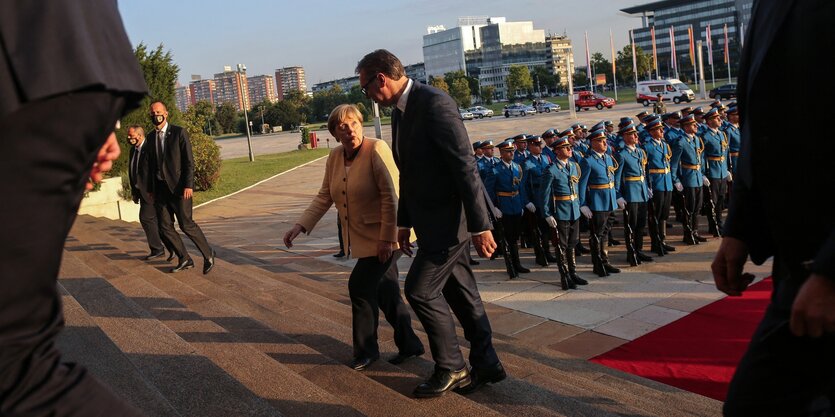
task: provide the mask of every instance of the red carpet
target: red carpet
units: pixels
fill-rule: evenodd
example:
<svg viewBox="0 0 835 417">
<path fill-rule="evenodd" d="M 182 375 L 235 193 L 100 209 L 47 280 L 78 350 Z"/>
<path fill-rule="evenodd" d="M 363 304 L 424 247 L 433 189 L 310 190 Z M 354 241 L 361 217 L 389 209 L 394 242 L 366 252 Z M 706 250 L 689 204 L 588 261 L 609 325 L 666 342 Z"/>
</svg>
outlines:
<svg viewBox="0 0 835 417">
<path fill-rule="evenodd" d="M 727 297 L 699 309 L 687 316 L 606 353 L 590 359 L 594 362 L 719 400 L 724 401 L 731 377 L 767 307 L 772 290 L 772 282 L 769 278 L 750 287 L 742 297 Z"/>
</svg>

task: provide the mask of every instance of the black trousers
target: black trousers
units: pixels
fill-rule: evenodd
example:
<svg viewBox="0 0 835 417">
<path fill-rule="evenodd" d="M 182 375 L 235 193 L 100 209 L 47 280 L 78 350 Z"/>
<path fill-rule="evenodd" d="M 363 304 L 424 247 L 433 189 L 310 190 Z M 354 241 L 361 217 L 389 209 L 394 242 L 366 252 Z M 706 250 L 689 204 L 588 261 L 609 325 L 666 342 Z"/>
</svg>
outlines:
<svg viewBox="0 0 835 417">
<path fill-rule="evenodd" d="M 725 416 L 830 416 L 835 398 L 835 333 L 826 333 L 821 338 L 797 337 L 790 332 L 789 323 L 792 305 L 799 289 L 809 274 L 797 263 L 791 264 L 782 260 L 779 255 L 774 258 L 773 269 L 774 288 L 769 306 L 764 317 L 753 336 L 747 351 L 739 364 L 730 384 L 728 394 L 723 410 Z"/>
<path fill-rule="evenodd" d="M 155 190 L 155 206 L 162 236 L 169 242 L 180 259 L 187 259 L 189 256 L 181 238 L 174 228 L 174 215 L 180 228 L 197 247 L 205 259 L 212 257 L 212 251 L 201 229 L 192 219 L 192 199 L 186 199 L 181 195 L 174 195 L 169 189 L 165 182 L 157 180 Z"/>
<path fill-rule="evenodd" d="M 672 191 L 654 191 L 652 199 L 655 209 L 655 216 L 658 221 L 666 221 L 669 216 L 672 198 Z"/>
<path fill-rule="evenodd" d="M 400 352 L 406 354 L 419 352 L 423 347 L 421 342 L 412 329 L 410 312 L 401 297 L 396 260 L 400 252 L 382 264 L 376 256 L 359 258 L 349 278 L 348 286 L 352 309 L 353 349 L 355 358 L 374 358 L 379 356 L 378 338 L 377 333 L 379 318 L 379 310 L 382 309 L 384 316 L 394 329 L 394 340 Z"/>
<path fill-rule="evenodd" d="M 569 221 L 565 220 L 557 220 L 557 228 L 560 238 L 560 247 L 564 252 L 575 247 L 579 241 L 579 220 L 573 220 Z"/>
<path fill-rule="evenodd" d="M 140 198 L 139 202 L 140 206 L 139 217 L 140 223 L 145 233 L 149 248 L 152 253 L 162 252 L 166 249 L 173 251 L 172 245 L 168 243 L 167 239 L 163 240 L 160 230 L 160 226 L 157 215 L 156 208 L 153 203 L 146 202 L 145 200 Z"/>
<path fill-rule="evenodd" d="M 64 244 L 76 216 L 88 175 L 97 153 L 122 113 L 124 100 L 108 92 L 82 91 L 25 104 L 12 113 L 0 118 L 0 151 L 3 161 L 0 165 L 0 194 L 9 199 L 0 205 L 0 333 L 0 416 L 137 416 L 141 415 L 117 397 L 77 364 L 64 363 L 53 343 L 64 324 L 61 301 L 56 284 Z"/>
<path fill-rule="evenodd" d="M 609 233 L 611 226 L 611 220 L 612 211 L 592 211 L 593 215 L 591 219 L 589 219 L 590 227 L 590 236 L 594 230 L 601 244 L 602 251 L 605 251 L 608 243 Z"/>
<path fill-rule="evenodd" d="M 634 249 L 638 251 L 643 251 L 643 233 L 646 227 L 647 219 L 647 202 L 634 202 L 632 203 L 627 203 L 623 216 L 624 216 L 624 239 L 633 239 Z M 632 235 L 627 237 L 627 232 L 626 223 L 630 226 L 632 231 Z M 628 218 L 626 212 L 630 212 Z"/>
<path fill-rule="evenodd" d="M 714 204 L 714 213 L 717 224 L 714 224 L 709 218 L 709 227 L 711 232 L 717 230 L 717 225 L 720 232 L 723 225 L 722 216 L 725 206 L 725 197 L 728 190 L 728 183 L 727 179 L 713 178 L 709 178 L 710 184 L 709 188 L 710 188 L 712 195 L 712 200 Z"/>
<path fill-rule="evenodd" d="M 504 215 L 500 220 L 502 223 L 504 229 L 505 237 L 509 244 L 513 244 L 513 243 L 518 241 L 522 233 L 523 226 L 522 223 L 522 215 Z"/>
<path fill-rule="evenodd" d="M 466 365 L 458 343 L 451 311 L 456 316 L 464 331 L 465 338 L 470 342 L 469 364 L 475 369 L 492 367 L 500 362 L 492 344 L 492 330 L 478 291 L 474 276 L 466 255 L 470 245 L 465 241 L 447 249 L 429 252 L 419 248 L 405 281 L 405 294 L 428 336 L 431 351 L 437 367 L 453 370 L 462 369 Z"/>
<path fill-rule="evenodd" d="M 699 212 L 702 206 L 703 200 L 703 192 L 702 187 L 685 187 L 683 191 L 684 197 L 684 208 L 687 210 L 681 214 L 689 214 L 689 218 L 682 219 L 689 224 L 692 229 L 694 234 L 698 234 L 699 222 Z"/>
</svg>

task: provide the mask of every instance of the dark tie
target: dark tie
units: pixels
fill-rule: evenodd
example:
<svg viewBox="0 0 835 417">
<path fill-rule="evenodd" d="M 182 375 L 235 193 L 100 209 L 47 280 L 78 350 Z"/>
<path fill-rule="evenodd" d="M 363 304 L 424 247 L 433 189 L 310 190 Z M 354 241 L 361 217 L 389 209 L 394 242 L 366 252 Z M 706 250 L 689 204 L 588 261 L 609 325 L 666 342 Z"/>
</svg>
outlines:
<svg viewBox="0 0 835 417">
<path fill-rule="evenodd" d="M 156 156 L 157 164 L 157 176 L 159 180 L 164 180 L 163 168 L 164 158 L 162 139 L 163 138 L 162 131 L 157 131 L 156 139 L 157 157 Z"/>
<path fill-rule="evenodd" d="M 402 117 L 402 113 L 399 108 L 395 108 L 392 115 L 392 142 L 395 154 L 398 160 L 400 159 L 399 150 L 399 141 L 400 137 L 399 130 L 400 122 Z"/>
<path fill-rule="evenodd" d="M 135 147 L 135 151 L 131 163 L 131 175 L 134 181 L 138 180 L 137 179 L 138 171 L 137 166 L 138 168 L 138 161 L 140 157 L 140 149 L 139 147 Z"/>
</svg>

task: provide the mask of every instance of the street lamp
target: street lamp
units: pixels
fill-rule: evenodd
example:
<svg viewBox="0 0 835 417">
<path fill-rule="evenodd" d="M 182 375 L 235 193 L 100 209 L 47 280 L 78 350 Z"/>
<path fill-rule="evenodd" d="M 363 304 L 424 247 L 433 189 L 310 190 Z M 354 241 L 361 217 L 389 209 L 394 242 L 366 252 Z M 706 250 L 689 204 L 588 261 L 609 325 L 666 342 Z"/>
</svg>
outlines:
<svg viewBox="0 0 835 417">
<path fill-rule="evenodd" d="M 261 126 L 262 133 L 264 133 L 264 130 L 263 132 L 265 122 L 264 121 L 264 105 L 260 106 L 261 116 L 262 123 Z"/>
<path fill-rule="evenodd" d="M 241 64 L 237 64 L 238 85 L 240 90 L 241 98 L 242 100 L 245 119 L 245 124 L 250 162 L 254 162 L 254 156 L 252 148 L 251 139 L 251 135 L 250 130 L 251 122 L 249 122 L 247 111 L 247 100 L 243 100 L 245 92 L 243 88 L 242 78 L 243 74 L 246 70 L 245 65 Z"/>
</svg>

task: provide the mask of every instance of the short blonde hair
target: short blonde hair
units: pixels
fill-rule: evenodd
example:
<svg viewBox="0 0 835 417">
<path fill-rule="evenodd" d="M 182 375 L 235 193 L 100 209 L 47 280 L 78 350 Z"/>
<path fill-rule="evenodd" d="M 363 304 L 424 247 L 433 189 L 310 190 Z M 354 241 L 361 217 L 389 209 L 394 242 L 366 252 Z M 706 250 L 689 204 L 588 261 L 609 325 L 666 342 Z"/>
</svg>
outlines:
<svg viewBox="0 0 835 417">
<path fill-rule="evenodd" d="M 329 116 L 327 125 L 329 131 L 332 135 L 336 136 L 335 132 L 338 124 L 352 116 L 362 122 L 364 121 L 362 114 L 355 104 L 342 104 L 333 109 Z"/>
</svg>

